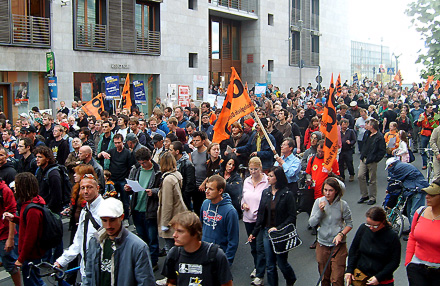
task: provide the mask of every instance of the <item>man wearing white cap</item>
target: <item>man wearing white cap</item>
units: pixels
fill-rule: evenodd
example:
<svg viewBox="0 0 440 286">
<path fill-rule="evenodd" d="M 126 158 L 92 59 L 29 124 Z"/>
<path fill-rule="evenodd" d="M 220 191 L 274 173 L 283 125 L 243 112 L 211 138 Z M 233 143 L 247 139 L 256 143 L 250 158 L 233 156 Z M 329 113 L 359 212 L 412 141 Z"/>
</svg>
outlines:
<svg viewBox="0 0 440 286">
<path fill-rule="evenodd" d="M 106 285 L 110 286 L 117 285 L 155 285 L 155 281 L 147 244 L 138 237 L 130 232 L 123 226 L 124 212 L 122 202 L 114 198 L 108 198 L 103 201 L 98 210 L 98 214 L 101 218 L 103 226 L 92 238 L 90 241 L 87 253 L 86 276 L 83 281 L 83 285 Z"/>
</svg>

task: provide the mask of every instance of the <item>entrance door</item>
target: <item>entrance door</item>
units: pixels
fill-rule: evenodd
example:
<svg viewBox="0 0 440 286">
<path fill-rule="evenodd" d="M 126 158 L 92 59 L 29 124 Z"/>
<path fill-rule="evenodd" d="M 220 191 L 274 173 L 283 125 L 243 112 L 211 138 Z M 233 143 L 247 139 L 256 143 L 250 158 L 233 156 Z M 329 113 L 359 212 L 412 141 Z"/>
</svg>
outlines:
<svg viewBox="0 0 440 286">
<path fill-rule="evenodd" d="M 1 110 L 5 115 L 8 119 L 8 107 L 7 103 L 8 91 L 8 86 L 4 85 L 0 85 L 0 106 Z"/>
</svg>

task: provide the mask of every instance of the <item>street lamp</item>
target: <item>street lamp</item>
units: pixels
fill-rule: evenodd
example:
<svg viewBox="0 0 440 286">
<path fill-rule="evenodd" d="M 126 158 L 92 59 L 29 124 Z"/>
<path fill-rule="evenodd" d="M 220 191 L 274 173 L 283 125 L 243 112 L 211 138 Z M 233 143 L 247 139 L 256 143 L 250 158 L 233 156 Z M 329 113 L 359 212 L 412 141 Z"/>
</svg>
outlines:
<svg viewBox="0 0 440 286">
<path fill-rule="evenodd" d="M 393 53 L 392 55 L 395 57 L 396 63 L 396 75 L 398 71 L 398 60 L 399 58 L 402 54 L 397 55 Z"/>
<path fill-rule="evenodd" d="M 299 86 L 302 86 L 302 34 L 303 24 L 303 20 L 298 20 L 299 32 Z"/>
</svg>

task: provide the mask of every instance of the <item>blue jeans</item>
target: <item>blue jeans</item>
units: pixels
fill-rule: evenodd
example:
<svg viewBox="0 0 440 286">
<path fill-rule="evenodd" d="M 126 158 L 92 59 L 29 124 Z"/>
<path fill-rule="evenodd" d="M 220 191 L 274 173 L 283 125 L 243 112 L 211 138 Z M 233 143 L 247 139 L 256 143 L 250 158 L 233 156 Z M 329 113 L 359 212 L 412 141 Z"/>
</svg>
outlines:
<svg viewBox="0 0 440 286">
<path fill-rule="evenodd" d="M 260 232 L 255 239 L 251 242 L 250 243 L 251 249 L 251 253 L 253 257 L 254 261 L 254 266 L 256 270 L 256 277 L 261 278 L 263 278 L 265 273 L 266 265 L 265 267 L 266 262 L 265 255 L 262 233 Z M 252 233 L 255 227 L 256 223 L 250 223 L 244 222 L 244 223 L 246 230 L 248 236 Z"/>
<path fill-rule="evenodd" d="M 130 198 L 126 191 L 124 189 L 125 183 L 126 185 L 126 181 L 125 179 L 122 181 L 114 181 L 114 186 L 116 191 L 120 194 L 120 198 L 123 204 L 124 212 L 124 219 L 128 219 L 129 217 L 129 210 Z"/>
<path fill-rule="evenodd" d="M 263 231 L 263 238 L 264 248 L 266 255 L 266 259 L 267 279 L 269 286 L 278 286 L 278 278 L 277 263 L 286 281 L 286 284 L 289 285 L 293 284 L 297 280 L 293 269 L 288 262 L 288 252 L 281 254 L 275 254 L 272 247 L 271 241 L 269 240 L 268 231 L 269 228 L 265 228 Z"/>
<path fill-rule="evenodd" d="M 12 275 L 13 274 L 17 272 L 17 268 L 15 266 L 15 261 L 17 260 L 18 256 L 18 244 L 15 244 L 15 236 L 14 238 L 14 247 L 12 250 L 8 252 L 4 250 L 7 239 L 1 240 L 0 243 L 0 256 L 4 267 L 6 271 Z"/>
<path fill-rule="evenodd" d="M 420 137 L 420 148 L 422 148 L 421 153 L 423 163 L 422 166 L 427 166 L 427 155 L 424 149 L 428 147 L 430 138 L 431 137 L 422 135 Z"/>
<path fill-rule="evenodd" d="M 408 200 L 406 208 L 410 226 L 412 225 L 412 220 L 414 216 L 415 211 L 420 207 L 425 205 L 425 201 L 426 193 L 424 192 L 417 192 Z"/>
<path fill-rule="evenodd" d="M 133 210 L 132 213 L 133 222 L 136 228 L 137 233 L 140 238 L 149 246 L 151 261 L 153 266 L 158 263 L 159 253 L 159 247 L 158 232 L 157 219 L 146 219 L 145 212 L 140 212 Z"/>
<path fill-rule="evenodd" d="M 42 262 L 42 259 L 35 259 L 37 260 L 29 261 L 25 261 L 23 264 L 21 268 L 22 272 L 23 285 L 26 286 L 45 286 L 46 284 L 44 283 L 42 279 L 37 276 L 40 272 L 37 268 L 33 267 L 31 272 L 30 270 L 29 263 L 31 262 L 35 265 L 36 265 Z"/>
</svg>

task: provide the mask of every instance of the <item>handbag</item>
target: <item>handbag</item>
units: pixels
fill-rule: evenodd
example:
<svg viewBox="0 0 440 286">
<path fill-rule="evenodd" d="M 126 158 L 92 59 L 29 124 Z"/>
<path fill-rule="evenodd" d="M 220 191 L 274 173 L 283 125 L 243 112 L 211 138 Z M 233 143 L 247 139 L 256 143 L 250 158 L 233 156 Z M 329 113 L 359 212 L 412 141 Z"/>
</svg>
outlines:
<svg viewBox="0 0 440 286">
<path fill-rule="evenodd" d="M 352 285 L 355 286 L 365 286 L 368 284 L 366 284 L 369 277 L 362 272 L 362 271 L 357 268 L 354 271 L 354 280 L 352 281 Z"/>
<path fill-rule="evenodd" d="M 272 245 L 275 254 L 280 254 L 288 252 L 292 249 L 297 247 L 302 244 L 302 242 L 297 232 L 295 225 L 291 223 L 279 230 L 269 232 L 268 235 Z"/>
</svg>

